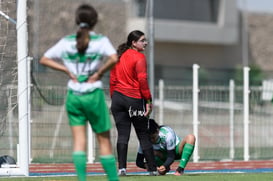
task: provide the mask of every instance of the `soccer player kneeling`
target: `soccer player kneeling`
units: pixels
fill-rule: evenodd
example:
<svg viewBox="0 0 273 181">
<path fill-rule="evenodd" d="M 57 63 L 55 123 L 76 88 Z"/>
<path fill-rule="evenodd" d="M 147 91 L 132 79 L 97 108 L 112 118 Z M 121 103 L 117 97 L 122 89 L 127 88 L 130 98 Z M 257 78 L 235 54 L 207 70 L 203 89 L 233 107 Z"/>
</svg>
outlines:
<svg viewBox="0 0 273 181">
<path fill-rule="evenodd" d="M 164 175 L 170 171 L 170 167 L 172 163 L 176 160 L 180 160 L 180 162 L 174 174 L 174 175 L 178 176 L 183 175 L 186 166 L 193 152 L 196 138 L 193 134 L 188 134 L 185 138 L 181 140 L 176 134 L 174 130 L 168 126 L 163 125 L 159 126 L 153 119 L 149 119 L 149 123 L 148 130 L 150 137 L 151 141 L 153 144 L 154 153 L 157 165 L 157 169 L 160 175 Z M 141 168 L 146 168 L 144 156 L 141 147 L 139 147 L 137 156 L 136 161 L 136 165 Z"/>
</svg>

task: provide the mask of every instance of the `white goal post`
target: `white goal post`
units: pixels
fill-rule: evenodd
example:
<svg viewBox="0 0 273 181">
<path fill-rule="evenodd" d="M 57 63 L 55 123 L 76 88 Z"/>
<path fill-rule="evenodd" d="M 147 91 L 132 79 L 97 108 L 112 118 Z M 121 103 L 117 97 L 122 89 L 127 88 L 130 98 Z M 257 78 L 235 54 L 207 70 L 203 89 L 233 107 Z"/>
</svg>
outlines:
<svg viewBox="0 0 273 181">
<path fill-rule="evenodd" d="M 3 16 L 8 20 L 15 24 L 16 24 L 17 36 L 17 49 L 18 83 L 18 90 L 17 94 L 18 98 L 18 109 L 19 131 L 19 142 L 17 150 L 18 159 L 17 160 L 17 165 L 10 167 L 0 169 L 0 175 L 6 175 L 11 176 L 20 175 L 29 176 L 29 147 L 30 143 L 29 138 L 29 133 L 30 125 L 29 127 L 30 113 L 30 107 L 29 102 L 30 104 L 29 81 L 29 68 L 28 57 L 27 34 L 27 15 L 26 10 L 27 0 L 17 0 L 17 22 L 6 15 L 2 13 L 1 16 Z"/>
</svg>

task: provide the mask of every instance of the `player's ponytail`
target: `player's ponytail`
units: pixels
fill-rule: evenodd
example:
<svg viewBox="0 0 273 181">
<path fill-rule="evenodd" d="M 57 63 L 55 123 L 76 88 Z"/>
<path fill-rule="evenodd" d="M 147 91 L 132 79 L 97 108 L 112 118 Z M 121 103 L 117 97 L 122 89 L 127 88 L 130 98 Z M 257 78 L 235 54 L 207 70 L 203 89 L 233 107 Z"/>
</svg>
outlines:
<svg viewBox="0 0 273 181">
<path fill-rule="evenodd" d="M 87 4 L 82 4 L 84 5 L 79 6 L 76 12 L 76 20 L 75 18 L 76 23 L 79 27 L 79 28 L 76 35 L 77 44 L 76 45 L 77 49 L 80 54 L 84 54 L 88 46 L 90 39 L 89 31 L 93 29 L 96 24 L 98 19 L 98 15 L 96 10 L 91 6 Z"/>
<path fill-rule="evenodd" d="M 78 32 L 77 30 L 76 38 L 77 42 L 76 46 L 78 51 L 80 54 L 84 54 L 86 50 L 88 47 L 88 45 L 90 40 L 89 31 L 88 26 L 89 28 L 88 24 L 84 23 L 81 23 Z"/>
<path fill-rule="evenodd" d="M 122 44 L 118 46 L 117 52 L 119 59 L 125 51 L 130 48 L 132 48 L 132 43 L 133 41 L 137 41 L 141 38 L 140 37 L 144 35 L 144 33 L 138 30 L 133 30 L 135 31 L 130 32 L 127 38 L 127 42 Z"/>
<path fill-rule="evenodd" d="M 131 47 L 126 44 L 128 43 L 124 43 L 119 45 L 117 50 L 118 58 L 120 58 L 123 53 L 128 49 Z"/>
</svg>

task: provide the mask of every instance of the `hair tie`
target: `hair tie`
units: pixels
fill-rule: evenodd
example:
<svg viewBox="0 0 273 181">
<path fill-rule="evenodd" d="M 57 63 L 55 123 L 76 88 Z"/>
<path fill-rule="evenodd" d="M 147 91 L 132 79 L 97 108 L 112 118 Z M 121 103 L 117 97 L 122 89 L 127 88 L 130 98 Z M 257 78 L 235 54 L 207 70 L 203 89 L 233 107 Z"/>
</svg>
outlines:
<svg viewBox="0 0 273 181">
<path fill-rule="evenodd" d="M 81 22 L 79 25 L 80 28 L 89 28 L 90 27 L 89 24 L 85 23 L 86 22 Z"/>
</svg>

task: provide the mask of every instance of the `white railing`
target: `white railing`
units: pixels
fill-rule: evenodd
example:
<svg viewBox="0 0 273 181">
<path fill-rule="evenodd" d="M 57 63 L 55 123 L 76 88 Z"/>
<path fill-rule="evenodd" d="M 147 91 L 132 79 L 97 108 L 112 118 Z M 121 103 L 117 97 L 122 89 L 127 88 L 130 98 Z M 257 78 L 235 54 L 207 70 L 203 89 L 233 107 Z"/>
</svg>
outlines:
<svg viewBox="0 0 273 181">
<path fill-rule="evenodd" d="M 263 92 L 266 91 L 262 86 L 248 87 L 246 81 L 243 86 L 236 85 L 232 79 L 227 86 L 202 86 L 198 85 L 198 66 L 194 65 L 193 70 L 194 77 L 193 86 L 167 86 L 161 79 L 155 89 L 156 95 L 154 103 L 154 118 L 161 124 L 165 124 L 174 128 L 178 135 L 182 137 L 190 133 L 194 133 L 198 141 L 196 145 L 194 154 L 192 158 L 195 163 L 201 160 L 238 160 L 261 159 L 271 158 L 273 154 L 271 150 L 273 143 L 268 137 L 272 136 L 271 128 L 273 124 L 271 120 L 273 115 L 273 107 L 269 99 L 263 100 Z M 67 123 L 67 118 L 62 109 L 62 103 L 53 105 L 49 105 L 41 99 L 41 98 L 33 88 L 32 99 L 32 106 L 31 139 L 32 143 L 31 156 L 34 162 L 52 161 L 53 162 L 65 162 L 71 160 L 71 153 L 72 145 L 70 129 Z M 66 93 L 65 87 L 51 87 L 42 87 L 46 95 L 52 99 L 64 101 Z M 90 137 L 88 154 L 90 163 L 95 162 L 98 158 L 96 143 L 92 133 L 89 133 Z M 137 149 L 137 140 L 133 130 L 132 132 L 128 157 L 129 161 L 135 161 L 134 157 Z M 15 115 L 9 112 L 7 120 L 13 119 L 12 125 L 7 128 L 17 128 L 18 122 Z M 1 144 L 9 142 L 8 140 L 14 140 L 11 144 L 16 145 L 16 138 L 12 139 L 6 135 L 1 137 Z M 113 146 L 115 146 L 116 138 L 116 131 L 113 121 L 113 128 L 111 132 Z M 14 86 L 8 88 L 14 91 L 18 88 Z M 14 131 L 10 131 L 10 136 L 16 136 Z M 108 104 L 110 106 L 110 99 L 106 95 Z M 14 149 L 8 153 L 16 152 Z M 104 91 L 108 94 L 108 88 Z M 4 151 L 0 150 L 2 155 Z"/>
</svg>

